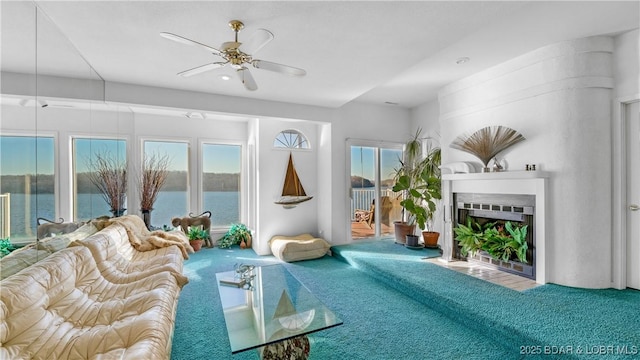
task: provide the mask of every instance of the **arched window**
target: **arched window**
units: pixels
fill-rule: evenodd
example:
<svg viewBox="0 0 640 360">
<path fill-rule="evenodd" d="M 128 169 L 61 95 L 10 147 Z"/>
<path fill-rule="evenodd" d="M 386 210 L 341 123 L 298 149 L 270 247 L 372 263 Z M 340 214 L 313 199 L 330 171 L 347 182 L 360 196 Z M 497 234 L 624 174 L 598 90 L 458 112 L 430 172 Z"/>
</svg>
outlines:
<svg viewBox="0 0 640 360">
<path fill-rule="evenodd" d="M 280 131 L 275 138 L 273 144 L 274 148 L 302 149 L 309 149 L 310 147 L 309 143 L 306 137 L 301 132 L 291 129 Z"/>
</svg>

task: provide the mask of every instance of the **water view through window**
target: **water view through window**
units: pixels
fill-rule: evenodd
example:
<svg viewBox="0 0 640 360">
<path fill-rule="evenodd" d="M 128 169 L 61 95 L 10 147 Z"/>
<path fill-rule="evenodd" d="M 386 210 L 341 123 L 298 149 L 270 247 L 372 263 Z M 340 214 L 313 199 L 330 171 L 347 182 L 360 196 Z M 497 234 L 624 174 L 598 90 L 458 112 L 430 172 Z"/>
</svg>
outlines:
<svg viewBox="0 0 640 360">
<path fill-rule="evenodd" d="M 10 215 L 8 224 L 3 222 L 0 226 L 9 229 L 10 238 L 15 241 L 25 238 L 36 238 L 37 218 L 55 219 L 55 212 L 56 206 L 54 166 L 54 137 L 14 136 L 0 136 L 0 194 L 8 194 L 10 205 Z"/>
<path fill-rule="evenodd" d="M 212 215 L 212 226 L 227 226 L 233 223 L 240 222 L 240 213 L 241 165 L 242 164 L 241 157 L 242 149 L 240 145 L 215 144 L 202 144 L 202 165 L 203 211 L 211 211 Z"/>
<path fill-rule="evenodd" d="M 189 174 L 188 170 L 189 166 L 189 144 L 185 142 L 153 141 L 144 141 L 143 151 L 145 157 L 160 157 L 167 156 L 169 161 L 167 180 L 159 193 L 153 208 L 151 219 L 151 225 L 155 227 L 161 228 L 165 225 L 170 226 L 172 217 L 185 217 L 189 212 Z"/>
<path fill-rule="evenodd" d="M 397 193 L 392 193 L 394 170 L 400 166 L 399 160 L 402 156 L 402 149 L 360 146 L 351 146 L 351 209 L 350 218 L 351 222 L 352 238 L 365 238 L 380 235 L 389 235 L 394 233 L 393 221 L 401 219 L 401 208 L 399 204 L 400 200 Z M 377 173 L 379 173 L 379 194 L 376 194 L 375 190 Z M 380 224 L 376 224 L 376 212 L 378 212 Z"/>
<path fill-rule="evenodd" d="M 98 189 L 90 180 L 88 173 L 94 169 L 92 164 L 95 164 L 97 159 L 101 157 L 113 164 L 120 166 L 126 166 L 127 162 L 126 145 L 126 141 L 119 139 L 96 139 L 74 138 L 73 145 L 74 213 L 74 219 L 77 221 L 84 221 L 101 216 L 112 216 L 111 208 L 104 198 L 102 194 Z M 126 200 L 122 207 L 127 208 Z"/>
</svg>

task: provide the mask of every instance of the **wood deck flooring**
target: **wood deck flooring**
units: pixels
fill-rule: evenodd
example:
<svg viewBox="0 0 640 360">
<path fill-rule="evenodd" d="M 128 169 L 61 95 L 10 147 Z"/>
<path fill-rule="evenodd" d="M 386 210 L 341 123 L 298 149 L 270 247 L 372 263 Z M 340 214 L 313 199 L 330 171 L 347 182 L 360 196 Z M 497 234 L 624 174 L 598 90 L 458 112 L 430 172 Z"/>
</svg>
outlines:
<svg viewBox="0 0 640 360">
<path fill-rule="evenodd" d="M 367 223 L 363 222 L 352 222 L 351 227 L 352 237 L 354 240 L 367 238 L 375 236 L 375 223 L 372 223 L 370 228 Z M 383 223 L 381 231 L 383 236 L 390 235 L 394 234 L 394 226 L 389 226 Z"/>
</svg>

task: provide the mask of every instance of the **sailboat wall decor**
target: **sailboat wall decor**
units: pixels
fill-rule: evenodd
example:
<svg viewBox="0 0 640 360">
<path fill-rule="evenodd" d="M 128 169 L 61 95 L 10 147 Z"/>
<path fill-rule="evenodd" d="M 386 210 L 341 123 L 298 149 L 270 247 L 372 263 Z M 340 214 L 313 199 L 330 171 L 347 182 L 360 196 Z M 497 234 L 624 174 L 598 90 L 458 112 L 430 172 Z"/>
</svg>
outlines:
<svg viewBox="0 0 640 360">
<path fill-rule="evenodd" d="M 312 196 L 307 196 L 298 176 L 293 164 L 292 154 L 290 153 L 288 164 L 281 196 L 279 200 L 275 201 L 276 204 L 282 205 L 286 208 L 293 208 L 298 204 L 312 199 Z"/>
</svg>

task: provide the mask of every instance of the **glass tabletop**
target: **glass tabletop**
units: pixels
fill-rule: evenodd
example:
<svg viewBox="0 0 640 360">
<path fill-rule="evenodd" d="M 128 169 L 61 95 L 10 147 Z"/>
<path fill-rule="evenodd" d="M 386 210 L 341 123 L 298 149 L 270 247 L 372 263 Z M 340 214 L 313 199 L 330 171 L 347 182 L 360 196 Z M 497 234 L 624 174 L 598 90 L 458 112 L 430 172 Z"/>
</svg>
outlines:
<svg viewBox="0 0 640 360">
<path fill-rule="evenodd" d="M 233 354 L 299 336 L 341 325 L 343 321 L 321 302 L 282 265 L 272 265 L 255 267 L 244 265 L 244 267 L 233 271 L 217 273 L 216 277 L 230 343 Z"/>
</svg>

